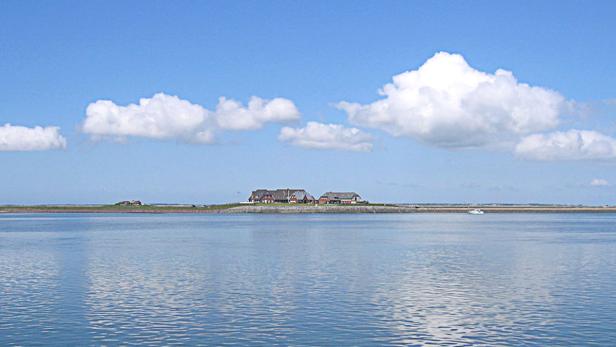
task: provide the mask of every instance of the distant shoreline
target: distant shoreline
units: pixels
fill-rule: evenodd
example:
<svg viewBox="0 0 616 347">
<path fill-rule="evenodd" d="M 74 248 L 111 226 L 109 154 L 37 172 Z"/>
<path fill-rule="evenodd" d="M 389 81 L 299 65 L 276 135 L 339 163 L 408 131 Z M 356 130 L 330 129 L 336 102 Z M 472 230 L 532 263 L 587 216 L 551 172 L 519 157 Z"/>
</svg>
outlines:
<svg viewBox="0 0 616 347">
<path fill-rule="evenodd" d="M 277 205 L 264 204 L 258 205 L 229 204 L 225 205 L 198 206 L 163 206 L 155 205 L 133 206 L 98 205 L 64 205 L 42 206 L 0 206 L 0 213 L 124 213 L 167 214 L 171 213 L 188 214 L 319 214 L 323 213 L 330 214 L 339 214 L 410 213 L 466 213 L 472 209 L 478 208 L 488 213 L 616 213 L 616 206 L 603 207 L 593 206 L 530 205 L 412 205 L 378 204 L 364 205 L 305 205 L 299 204 Z"/>
</svg>

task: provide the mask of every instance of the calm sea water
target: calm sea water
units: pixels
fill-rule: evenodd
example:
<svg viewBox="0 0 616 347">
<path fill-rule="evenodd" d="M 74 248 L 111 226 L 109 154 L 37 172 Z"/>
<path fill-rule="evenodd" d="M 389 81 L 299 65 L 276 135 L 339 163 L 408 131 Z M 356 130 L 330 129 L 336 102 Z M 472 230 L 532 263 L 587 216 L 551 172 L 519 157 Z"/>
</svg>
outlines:
<svg viewBox="0 0 616 347">
<path fill-rule="evenodd" d="M 532 345 L 543 346 L 616 345 L 616 214 L 488 214 L 481 216 L 444 214 L 390 215 L 107 215 L 82 214 L 60 215 L 4 215 L 0 215 L 0 345 L 224 345 Z"/>
</svg>

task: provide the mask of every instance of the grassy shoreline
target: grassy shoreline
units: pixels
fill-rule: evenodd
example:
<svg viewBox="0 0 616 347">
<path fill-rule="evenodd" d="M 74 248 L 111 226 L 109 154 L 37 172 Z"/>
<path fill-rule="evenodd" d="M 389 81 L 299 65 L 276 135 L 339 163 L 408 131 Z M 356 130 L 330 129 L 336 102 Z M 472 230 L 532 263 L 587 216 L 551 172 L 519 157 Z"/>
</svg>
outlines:
<svg viewBox="0 0 616 347">
<path fill-rule="evenodd" d="M 0 213 L 139 213 L 162 214 L 166 213 L 205 214 L 246 214 L 250 213 L 273 214 L 329 213 L 465 213 L 474 208 L 479 208 L 488 213 L 616 213 L 616 206 L 603 207 L 595 206 L 530 205 L 460 205 L 456 204 L 412 205 L 380 204 L 358 205 L 309 205 L 287 204 L 258 204 L 250 205 L 235 203 L 229 204 L 202 206 L 149 205 L 137 206 L 99 205 L 33 205 L 29 206 L 13 205 L 0 206 Z"/>
</svg>

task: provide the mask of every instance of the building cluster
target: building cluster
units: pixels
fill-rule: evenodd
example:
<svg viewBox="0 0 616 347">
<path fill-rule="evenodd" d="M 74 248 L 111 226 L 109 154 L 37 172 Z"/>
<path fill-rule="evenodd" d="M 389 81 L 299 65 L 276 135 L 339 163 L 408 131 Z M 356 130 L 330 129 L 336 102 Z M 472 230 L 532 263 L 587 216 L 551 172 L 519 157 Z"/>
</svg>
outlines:
<svg viewBox="0 0 616 347">
<path fill-rule="evenodd" d="M 142 206 L 142 202 L 138 200 L 131 200 L 129 201 L 121 201 L 115 204 L 117 206 Z"/>
<path fill-rule="evenodd" d="M 367 203 L 367 201 L 362 200 L 361 196 L 354 192 L 327 192 L 320 196 L 319 199 L 316 199 L 304 189 L 277 189 L 273 190 L 263 189 L 254 190 L 249 198 L 249 202 L 254 203 L 293 203 L 316 204 L 348 204 Z"/>
</svg>

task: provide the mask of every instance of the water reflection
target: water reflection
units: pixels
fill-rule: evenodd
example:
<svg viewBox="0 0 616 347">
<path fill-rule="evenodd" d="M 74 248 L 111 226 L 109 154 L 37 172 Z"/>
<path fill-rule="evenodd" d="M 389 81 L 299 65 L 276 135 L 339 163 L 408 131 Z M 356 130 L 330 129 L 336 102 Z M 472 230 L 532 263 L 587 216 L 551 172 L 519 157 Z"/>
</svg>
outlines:
<svg viewBox="0 0 616 347">
<path fill-rule="evenodd" d="M 154 345 L 220 344 L 299 345 L 547 345 L 612 344 L 616 337 L 611 324 L 616 318 L 616 279 L 611 272 L 616 266 L 616 215 L 485 215 L 480 218 L 463 215 L 411 215 L 195 216 L 60 215 L 56 216 L 0 216 L 0 345 L 40 344 L 81 345 L 149 344 Z"/>
<path fill-rule="evenodd" d="M 57 276 L 59 269 L 56 260 L 51 252 L 40 251 L 34 252 L 21 248 L 18 242 L 11 242 L 2 237 L 0 251 L 0 342 L 10 342 L 14 344 L 28 344 L 28 336 L 38 335 L 52 337 L 55 329 L 55 323 L 53 317 L 53 304 L 57 299 Z"/>
</svg>

